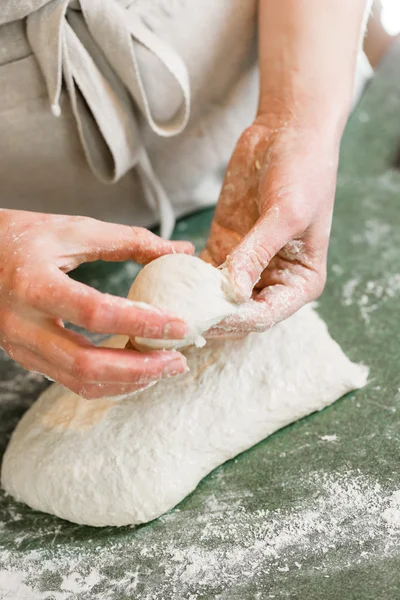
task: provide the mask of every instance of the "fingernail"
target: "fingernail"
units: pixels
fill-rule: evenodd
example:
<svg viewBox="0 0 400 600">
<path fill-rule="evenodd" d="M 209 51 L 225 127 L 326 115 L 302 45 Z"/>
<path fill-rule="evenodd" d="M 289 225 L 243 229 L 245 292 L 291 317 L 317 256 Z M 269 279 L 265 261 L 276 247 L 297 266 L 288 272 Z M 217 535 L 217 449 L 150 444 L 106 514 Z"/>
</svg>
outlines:
<svg viewBox="0 0 400 600">
<path fill-rule="evenodd" d="M 233 267 L 227 260 L 219 268 L 219 269 L 224 277 L 224 292 L 235 301 L 240 303 L 244 302 L 250 298 L 252 293 L 253 283 L 250 275 L 247 270 L 245 270 L 243 266 L 237 266 Z"/>
<path fill-rule="evenodd" d="M 162 339 L 183 339 L 187 333 L 188 328 L 186 324 L 181 320 L 176 319 L 170 321 L 165 324 L 162 330 Z"/>
<path fill-rule="evenodd" d="M 171 362 L 164 368 L 162 373 L 163 377 L 171 377 L 179 375 L 184 373 L 188 370 L 187 366 L 183 360 L 179 359 L 175 359 Z"/>
</svg>

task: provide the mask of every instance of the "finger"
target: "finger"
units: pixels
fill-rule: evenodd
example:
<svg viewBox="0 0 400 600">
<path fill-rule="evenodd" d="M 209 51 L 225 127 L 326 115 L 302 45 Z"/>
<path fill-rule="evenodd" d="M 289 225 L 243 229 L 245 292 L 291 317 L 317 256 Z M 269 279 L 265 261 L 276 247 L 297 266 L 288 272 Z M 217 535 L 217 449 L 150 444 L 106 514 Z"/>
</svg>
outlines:
<svg viewBox="0 0 400 600">
<path fill-rule="evenodd" d="M 178 375 L 183 373 L 187 370 L 185 357 L 176 351 L 155 351 L 147 353 L 134 352 L 122 349 L 95 347 L 84 337 L 74 332 L 61 328 L 54 324 L 47 322 L 40 325 L 34 324 L 25 324 L 24 331 L 24 346 L 58 369 L 62 370 L 74 379 L 79 381 L 105 384 L 114 383 L 144 386 L 151 382 L 164 378 Z"/>
<path fill-rule="evenodd" d="M 14 346 L 12 354 L 14 359 L 26 369 L 44 375 L 47 379 L 57 382 L 83 398 L 94 399 L 104 397 L 112 397 L 134 393 L 148 387 L 149 383 L 145 385 L 105 384 L 83 382 L 75 379 L 65 372 L 62 368 L 58 368 L 30 350 L 19 346 Z"/>
<path fill-rule="evenodd" d="M 253 332 L 264 332 L 279 322 L 288 317 L 301 307 L 306 301 L 306 296 L 300 291 L 279 284 L 265 289 L 257 295 L 255 299 L 250 300 L 242 306 L 236 314 L 229 317 L 206 333 L 206 338 L 233 338 Z"/>
<path fill-rule="evenodd" d="M 278 283 L 265 288 L 260 292 L 254 295 L 252 299 L 242 305 L 236 313 L 211 329 L 206 335 L 207 338 L 230 338 L 253 332 L 263 332 L 289 317 L 296 312 L 304 305 L 317 298 L 321 293 L 323 286 L 322 278 L 316 273 L 311 273 L 305 277 L 294 276 L 291 282 L 287 284 Z"/>
<path fill-rule="evenodd" d="M 194 246 L 189 242 L 174 242 L 162 239 L 144 228 L 108 223 L 84 217 L 72 217 L 71 222 L 71 227 L 68 231 L 68 241 L 73 243 L 71 252 L 61 253 L 61 258 L 68 258 L 68 269 L 72 269 L 82 263 L 96 260 L 115 261 L 121 261 L 133 259 L 143 265 L 163 255 L 173 253 L 179 253 L 194 254 Z"/>
<path fill-rule="evenodd" d="M 43 276 L 39 278 L 31 277 L 25 290 L 19 290 L 20 294 L 28 305 L 54 317 L 60 317 L 65 320 L 93 332 L 108 334 L 119 334 L 158 339 L 183 339 L 187 333 L 187 324 L 175 315 L 160 310 L 143 303 L 137 303 L 130 300 L 102 293 L 82 283 L 75 281 L 57 269 L 48 272 L 46 283 L 43 283 Z"/>
<path fill-rule="evenodd" d="M 250 231 L 230 253 L 222 267 L 232 286 L 238 302 L 243 302 L 250 298 L 254 287 L 259 280 L 262 273 L 276 253 L 287 243 L 291 236 L 290 226 L 285 219 L 280 217 L 280 210 L 279 206 L 273 206 L 258 220 Z"/>
</svg>

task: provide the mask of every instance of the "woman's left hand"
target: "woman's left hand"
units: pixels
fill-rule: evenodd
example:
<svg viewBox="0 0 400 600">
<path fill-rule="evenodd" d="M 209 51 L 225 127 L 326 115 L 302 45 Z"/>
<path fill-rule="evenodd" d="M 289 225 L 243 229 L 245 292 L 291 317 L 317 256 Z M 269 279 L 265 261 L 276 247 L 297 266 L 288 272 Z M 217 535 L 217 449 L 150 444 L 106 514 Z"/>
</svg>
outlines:
<svg viewBox="0 0 400 600">
<path fill-rule="evenodd" d="M 259 118 L 242 135 L 229 163 L 207 244 L 201 258 L 218 266 L 223 265 L 232 284 L 237 301 L 244 303 L 238 313 L 209 331 L 209 337 L 226 337 L 242 335 L 254 331 L 264 331 L 295 312 L 303 305 L 318 297 L 324 288 L 326 273 L 326 263 L 334 200 L 340 136 L 324 136 L 324 132 L 310 131 L 297 126 L 284 123 L 276 127 L 272 118 Z"/>
</svg>

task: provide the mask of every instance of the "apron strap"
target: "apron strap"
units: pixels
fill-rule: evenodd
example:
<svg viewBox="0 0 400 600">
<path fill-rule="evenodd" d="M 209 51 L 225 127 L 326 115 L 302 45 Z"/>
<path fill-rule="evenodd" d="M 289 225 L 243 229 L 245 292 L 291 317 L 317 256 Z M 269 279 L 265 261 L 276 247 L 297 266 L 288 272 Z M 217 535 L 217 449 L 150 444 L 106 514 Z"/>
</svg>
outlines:
<svg viewBox="0 0 400 600">
<path fill-rule="evenodd" d="M 126 11 L 113 0 L 96 0 L 96 9 L 93 8 L 93 0 L 80 0 L 81 9 L 90 32 L 104 52 L 108 60 L 129 91 L 148 124 L 155 133 L 161 136 L 170 137 L 178 134 L 183 131 L 188 121 L 190 110 L 190 89 L 189 80 L 186 68 L 182 60 L 173 48 L 160 39 L 144 25 L 140 18 L 131 11 Z M 135 44 L 140 44 L 153 54 L 163 65 L 166 70 L 174 79 L 180 91 L 181 101 L 178 111 L 166 122 L 157 121 L 153 115 L 141 73 L 141 69 L 137 53 L 135 49 Z"/>
<path fill-rule="evenodd" d="M 137 16 L 126 10 L 114 0 L 52 0 L 27 17 L 28 38 L 43 73 L 45 79 L 53 113 L 57 116 L 61 114 L 60 101 L 63 80 L 67 89 L 82 145 L 89 164 L 95 175 L 104 183 L 114 183 L 130 169 L 136 166 L 148 204 L 161 220 L 162 236 L 170 235 L 174 225 L 174 213 L 170 202 L 153 170 L 148 156 L 145 151 L 135 110 L 135 106 L 151 128 L 158 136 L 169 137 L 181 133 L 188 122 L 190 107 L 190 89 L 186 67 L 177 53 L 147 28 Z M 157 57 L 180 90 L 181 100 L 179 108 L 169 120 L 164 122 L 156 119 L 152 110 L 143 79 L 136 44 L 140 44 Z"/>
</svg>

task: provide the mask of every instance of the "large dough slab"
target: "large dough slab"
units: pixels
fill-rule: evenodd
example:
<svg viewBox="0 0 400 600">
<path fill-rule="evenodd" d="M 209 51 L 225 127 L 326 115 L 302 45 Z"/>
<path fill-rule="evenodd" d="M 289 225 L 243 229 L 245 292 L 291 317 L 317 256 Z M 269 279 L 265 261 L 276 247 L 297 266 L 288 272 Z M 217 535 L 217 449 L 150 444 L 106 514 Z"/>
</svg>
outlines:
<svg viewBox="0 0 400 600">
<path fill-rule="evenodd" d="M 290 423 L 330 404 L 344 394 L 367 383 L 367 368 L 350 362 L 330 336 L 324 323 L 308 305 L 289 319 L 263 334 L 252 334 L 242 341 L 210 342 L 202 349 L 190 348 L 186 353 L 191 371 L 179 379 L 165 380 L 146 390 L 118 402 L 108 399 L 87 401 L 56 384 L 52 385 L 26 413 L 15 430 L 3 460 L 2 485 L 9 494 L 32 507 L 74 522 L 96 526 L 135 524 L 151 520 L 172 508 L 197 487 L 201 479 L 215 468 Z M 123 345 L 125 340 L 114 338 L 111 343 Z"/>
</svg>

